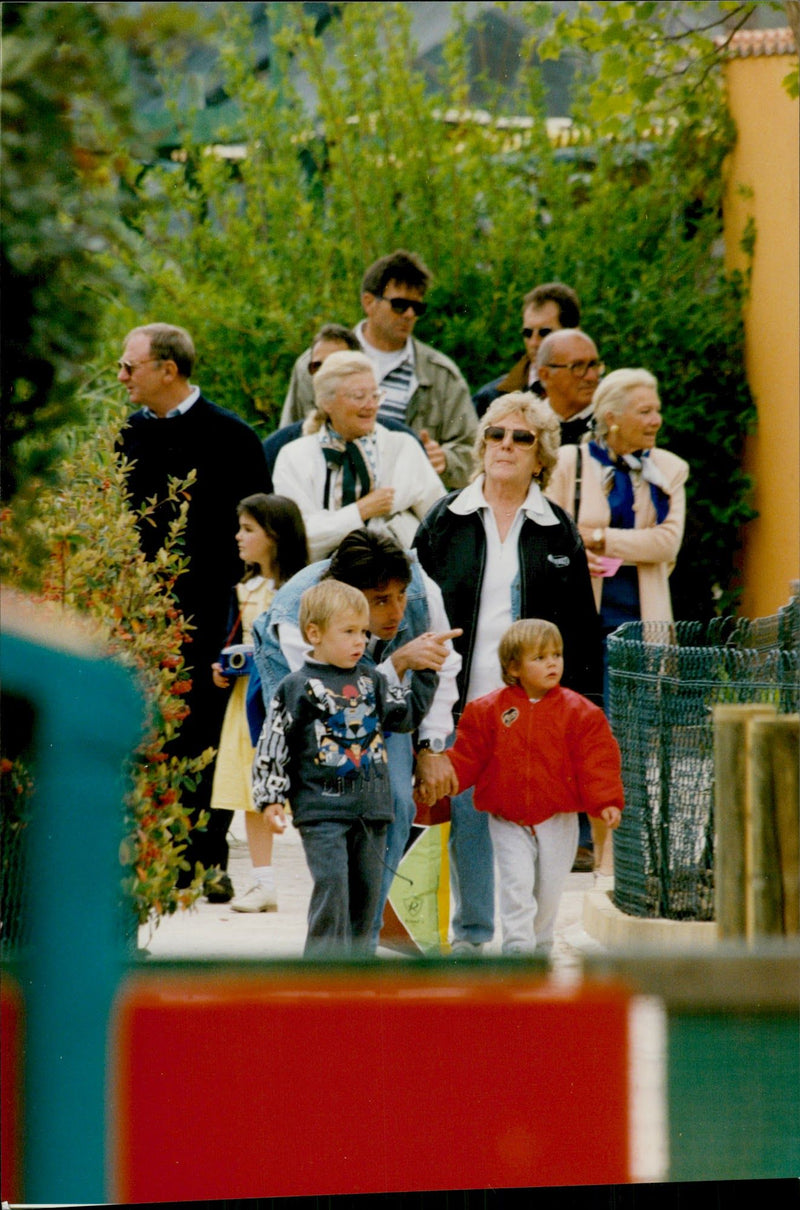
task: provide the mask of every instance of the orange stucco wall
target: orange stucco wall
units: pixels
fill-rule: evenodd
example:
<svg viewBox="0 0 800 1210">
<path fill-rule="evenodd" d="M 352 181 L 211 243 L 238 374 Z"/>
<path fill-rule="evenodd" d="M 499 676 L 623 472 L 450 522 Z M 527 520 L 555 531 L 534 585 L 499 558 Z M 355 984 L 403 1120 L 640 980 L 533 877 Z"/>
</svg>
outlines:
<svg viewBox="0 0 800 1210">
<path fill-rule="evenodd" d="M 800 213 L 798 205 L 800 105 L 785 92 L 780 82 L 797 62 L 796 54 L 734 58 L 726 66 L 729 106 L 738 131 L 737 146 L 732 158 L 725 210 L 725 232 L 729 267 L 745 265 L 739 242 L 749 215 L 756 223 L 756 246 L 751 295 L 745 314 L 746 373 L 758 410 L 757 429 L 747 443 L 745 468 L 755 481 L 754 504 L 760 515 L 744 528 L 740 565 L 743 590 L 740 613 L 748 618 L 771 614 L 788 600 L 790 582 L 800 577 Z M 741 186 L 753 192 L 744 197 Z"/>
</svg>

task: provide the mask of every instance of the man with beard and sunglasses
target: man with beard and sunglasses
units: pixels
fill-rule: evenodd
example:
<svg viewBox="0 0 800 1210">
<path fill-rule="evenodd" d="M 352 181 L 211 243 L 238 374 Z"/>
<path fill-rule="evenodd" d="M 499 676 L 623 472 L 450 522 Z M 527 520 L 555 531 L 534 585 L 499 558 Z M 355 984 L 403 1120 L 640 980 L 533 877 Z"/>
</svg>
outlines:
<svg viewBox="0 0 800 1210">
<path fill-rule="evenodd" d="M 354 329 L 362 350 L 373 361 L 377 382 L 383 396 L 377 419 L 401 421 L 419 435 L 434 470 L 449 489 L 465 486 L 471 469 L 471 453 L 476 430 L 476 417 L 466 381 L 453 360 L 412 336 L 418 318 L 426 312 L 425 295 L 431 283 L 431 272 L 416 254 L 400 249 L 380 258 L 365 271 L 361 287 L 361 302 L 365 317 Z M 309 368 L 312 350 L 306 350 L 295 363 L 281 417 L 281 427 L 306 418 L 314 409 L 313 381 Z"/>
</svg>

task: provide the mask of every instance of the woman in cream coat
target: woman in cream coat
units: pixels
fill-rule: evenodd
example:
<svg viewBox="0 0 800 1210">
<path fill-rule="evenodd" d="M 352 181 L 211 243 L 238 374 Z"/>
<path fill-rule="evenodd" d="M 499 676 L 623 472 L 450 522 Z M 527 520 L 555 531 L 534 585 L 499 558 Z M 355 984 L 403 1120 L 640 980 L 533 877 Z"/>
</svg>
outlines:
<svg viewBox="0 0 800 1210">
<path fill-rule="evenodd" d="M 619 369 L 602 380 L 594 396 L 594 431 L 591 439 L 580 446 L 563 446 L 546 493 L 575 517 L 585 546 L 604 637 L 625 620 L 672 621 L 669 581 L 683 538 L 685 515 L 685 485 L 690 468 L 683 459 L 655 445 L 662 419 L 656 379 L 644 369 Z M 580 459 L 580 481 L 575 473 Z"/>
<path fill-rule="evenodd" d="M 414 435 L 389 430 L 376 421 L 380 398 L 371 361 L 364 354 L 351 351 L 331 352 L 314 377 L 316 409 L 303 425 L 303 436 L 287 444 L 279 451 L 273 473 L 274 491 L 295 501 L 303 516 L 312 561 L 327 557 L 347 534 L 375 520 L 388 529 L 404 548 L 409 548 L 421 519 L 446 490 Z"/>
<path fill-rule="evenodd" d="M 604 377 L 594 395 L 594 434 L 580 445 L 563 446 L 545 494 L 573 515 L 583 539 L 602 630 L 605 652 L 607 636 L 620 625 L 631 620 L 670 622 L 672 618 L 669 578 L 682 542 L 685 519 L 685 485 L 689 472 L 688 463 L 666 450 L 656 448 L 656 440 L 662 421 L 656 378 L 644 369 L 619 369 Z M 595 827 L 595 867 L 607 871 L 607 861 L 600 861 L 604 838 Z"/>
</svg>

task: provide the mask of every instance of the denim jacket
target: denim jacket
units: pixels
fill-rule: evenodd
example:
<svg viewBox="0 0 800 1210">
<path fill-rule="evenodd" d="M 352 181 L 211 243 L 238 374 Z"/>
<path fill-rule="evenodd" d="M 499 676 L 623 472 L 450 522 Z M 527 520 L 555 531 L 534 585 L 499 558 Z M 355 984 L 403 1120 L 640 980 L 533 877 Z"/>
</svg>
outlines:
<svg viewBox="0 0 800 1210">
<path fill-rule="evenodd" d="M 284 623 L 298 624 L 300 599 L 304 591 L 318 582 L 330 565 L 330 559 L 324 559 L 307 566 L 279 589 L 269 609 L 256 620 L 253 626 L 255 665 L 260 678 L 264 706 L 268 707 L 278 683 L 291 671 L 280 646 L 277 628 Z M 420 567 L 414 552 L 408 552 L 411 563 L 411 581 L 408 586 L 405 612 L 395 637 L 383 647 L 382 660 L 415 637 L 426 632 L 430 626 L 427 591 Z M 364 659 L 374 663 L 370 656 L 365 654 Z"/>
</svg>

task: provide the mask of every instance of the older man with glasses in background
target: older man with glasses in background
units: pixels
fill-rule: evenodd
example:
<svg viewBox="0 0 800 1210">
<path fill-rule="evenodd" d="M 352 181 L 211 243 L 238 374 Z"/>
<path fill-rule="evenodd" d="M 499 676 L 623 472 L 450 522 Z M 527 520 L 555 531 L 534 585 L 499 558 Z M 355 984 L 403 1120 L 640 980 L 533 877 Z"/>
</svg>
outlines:
<svg viewBox="0 0 800 1210">
<path fill-rule="evenodd" d="M 537 363 L 539 378 L 551 407 L 558 417 L 561 425 L 561 445 L 577 444 L 591 428 L 593 419 L 593 396 L 605 369 L 592 339 L 582 330 L 575 328 L 556 331 L 544 338 L 538 350 Z"/>
<path fill-rule="evenodd" d="M 428 308 L 424 298 L 431 282 L 431 272 L 416 254 L 399 249 L 377 260 L 364 272 L 361 288 L 361 302 L 365 317 L 354 330 L 363 351 L 372 361 L 378 385 L 383 392 L 378 420 L 392 419 L 408 426 L 419 435 L 432 467 L 448 488 L 461 487 L 467 482 L 471 468 L 471 455 L 477 421 L 466 382 L 453 360 L 413 336 L 415 324 Z M 313 379 L 309 369 L 312 352 L 309 348 L 295 362 L 280 422 L 282 427 L 307 417 L 314 409 Z"/>
</svg>

